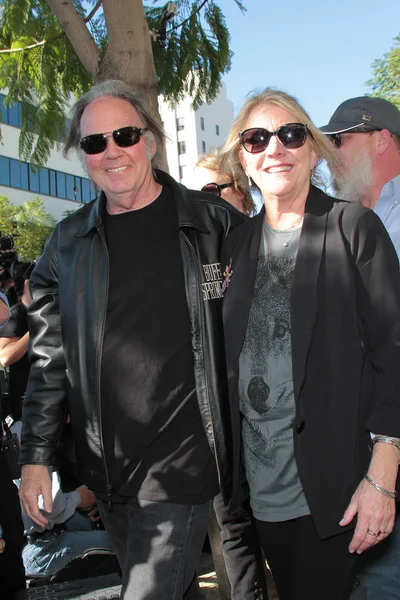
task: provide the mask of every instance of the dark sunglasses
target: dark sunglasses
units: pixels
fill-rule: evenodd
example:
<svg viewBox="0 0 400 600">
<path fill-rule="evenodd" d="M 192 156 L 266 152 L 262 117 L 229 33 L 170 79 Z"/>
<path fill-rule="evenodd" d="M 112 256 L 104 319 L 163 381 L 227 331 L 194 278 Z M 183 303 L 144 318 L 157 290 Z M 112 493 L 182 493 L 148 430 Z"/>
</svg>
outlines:
<svg viewBox="0 0 400 600">
<path fill-rule="evenodd" d="M 141 137 L 149 128 L 138 128 L 134 126 L 126 126 L 110 132 L 88 135 L 80 140 L 80 148 L 87 154 L 92 155 L 100 153 L 106 150 L 108 142 L 108 137 L 111 135 L 114 141 L 118 146 L 123 148 L 132 146 L 138 143 Z"/>
<path fill-rule="evenodd" d="M 202 193 L 203 192 L 210 193 L 218 196 L 221 197 L 221 190 L 233 186 L 232 182 L 229 183 L 219 184 L 213 182 L 205 185 L 201 188 Z"/>
<path fill-rule="evenodd" d="M 281 126 L 275 131 L 271 132 L 263 128 L 249 128 L 239 133 L 240 142 L 246 151 L 250 153 L 259 153 L 264 151 L 267 147 L 272 137 L 275 136 L 280 144 L 284 147 L 290 149 L 295 149 L 305 145 L 308 130 L 306 125 L 301 123 L 288 123 Z"/>
<path fill-rule="evenodd" d="M 333 134 L 328 134 L 328 137 L 336 148 L 340 148 L 343 142 L 342 135 L 341 133 L 337 133 Z M 342 133 L 371 133 L 376 131 L 380 131 L 381 130 L 377 128 L 365 127 L 361 127 L 353 130 L 349 130 Z"/>
</svg>

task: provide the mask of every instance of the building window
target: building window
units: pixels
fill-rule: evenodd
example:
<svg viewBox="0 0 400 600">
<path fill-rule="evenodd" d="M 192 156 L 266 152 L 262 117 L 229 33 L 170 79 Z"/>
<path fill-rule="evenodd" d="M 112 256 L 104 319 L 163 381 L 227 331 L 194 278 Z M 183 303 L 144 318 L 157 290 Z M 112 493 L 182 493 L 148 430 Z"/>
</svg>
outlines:
<svg viewBox="0 0 400 600">
<path fill-rule="evenodd" d="M 177 118 L 176 122 L 177 124 L 177 131 L 181 131 L 184 130 L 184 119 L 182 116 L 181 118 Z"/>
<path fill-rule="evenodd" d="M 206 151 L 206 142 L 204 141 L 202 141 L 202 152 L 205 153 Z"/>
<path fill-rule="evenodd" d="M 178 142 L 178 151 L 179 155 L 187 153 L 186 152 L 186 142 L 184 141 L 180 142 Z"/>
<path fill-rule="evenodd" d="M 205 130 L 205 126 L 204 119 L 203 117 L 200 117 L 200 122 L 201 130 L 203 131 Z"/>
<path fill-rule="evenodd" d="M 4 157 L 0 157 L 0 184 L 2 185 L 9 186 L 10 184 L 10 166 L 9 159 L 8 159 Z"/>
<path fill-rule="evenodd" d="M 184 166 L 180 166 L 179 169 L 179 175 L 180 181 L 182 181 L 184 177 Z"/>
<path fill-rule="evenodd" d="M 219 136 L 220 134 L 219 124 L 218 126 L 216 123 L 216 135 Z"/>
<path fill-rule="evenodd" d="M 8 186 L 16 188 L 61 198 L 66 198 L 78 202 L 89 202 L 97 197 L 98 193 L 87 178 L 72 175 L 46 168 L 33 167 L 28 163 L 6 157 L 0 156 L 0 185 Z"/>
</svg>

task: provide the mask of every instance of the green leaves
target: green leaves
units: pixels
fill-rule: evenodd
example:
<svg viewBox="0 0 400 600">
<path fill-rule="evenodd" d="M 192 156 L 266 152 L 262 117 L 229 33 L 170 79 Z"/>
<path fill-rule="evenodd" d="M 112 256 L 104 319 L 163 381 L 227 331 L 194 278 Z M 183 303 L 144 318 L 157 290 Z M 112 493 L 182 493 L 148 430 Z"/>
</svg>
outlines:
<svg viewBox="0 0 400 600">
<path fill-rule="evenodd" d="M 37 258 L 41 255 L 45 242 L 51 233 L 56 223 L 55 219 L 45 211 L 42 200 L 38 198 L 28 201 L 21 205 L 14 205 L 4 196 L 0 196 L 0 230 L 2 235 L 13 234 L 16 248 L 20 260 L 27 261 L 33 260 Z"/>
<path fill-rule="evenodd" d="M 22 159 L 40 165 L 46 164 L 52 148 L 65 137 L 66 123 L 65 115 L 71 94 L 79 95 L 90 87 L 92 80 L 82 66 L 56 18 L 45 2 L 41 0 L 5 0 L 3 18 L 0 29 L 0 47 L 3 49 L 0 54 L 0 88 L 8 88 L 7 102 L 12 105 L 20 101 L 23 105 L 21 134 L 19 140 L 19 152 Z"/>
<path fill-rule="evenodd" d="M 180 2 L 178 14 L 167 29 L 167 41 L 165 49 L 161 47 L 158 41 L 153 41 L 153 52 L 155 65 L 159 83 L 159 90 L 171 104 L 180 101 L 187 94 L 191 95 L 193 108 L 197 108 L 202 102 L 211 102 L 217 94 L 221 83 L 222 76 L 229 71 L 231 64 L 231 58 L 232 54 L 229 48 L 229 33 L 224 16 L 219 6 L 211 0 L 205 2 Z M 161 9 L 146 8 L 146 13 L 150 29 L 158 30 L 161 22 Z M 236 2 L 242 10 L 241 2 Z"/>
<path fill-rule="evenodd" d="M 371 89 L 371 95 L 384 98 L 395 104 L 400 110 L 400 34 L 394 39 L 395 44 L 388 53 L 386 53 L 382 59 L 376 59 L 372 65 L 373 77 L 366 83 Z"/>
</svg>

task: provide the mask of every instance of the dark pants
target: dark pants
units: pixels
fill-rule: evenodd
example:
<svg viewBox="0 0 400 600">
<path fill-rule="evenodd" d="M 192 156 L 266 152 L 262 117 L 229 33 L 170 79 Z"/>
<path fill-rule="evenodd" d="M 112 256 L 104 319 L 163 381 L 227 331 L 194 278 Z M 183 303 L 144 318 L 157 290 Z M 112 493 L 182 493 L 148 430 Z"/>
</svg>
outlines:
<svg viewBox="0 0 400 600">
<path fill-rule="evenodd" d="M 253 519 L 248 499 L 232 513 L 229 513 L 220 493 L 215 499 L 209 527 L 209 535 L 215 568 L 220 586 L 220 594 L 222 599 L 241 600 L 267 599 L 267 593 L 265 571 L 265 564 Z"/>
<path fill-rule="evenodd" d="M 1 600 L 13 600 L 16 591 L 25 587 L 25 574 L 22 559 L 22 549 L 24 542 L 24 533 L 20 505 L 18 497 L 18 491 L 9 474 L 7 466 L 4 460 L 2 452 L 0 452 L 0 521 L 3 531 L 2 536 L 6 543 L 4 552 L 0 554 L 0 596 Z"/>
<path fill-rule="evenodd" d="M 256 525 L 261 545 L 275 581 L 280 600 L 348 600 L 355 580 L 358 563 L 358 556 L 348 553 L 348 547 L 354 532 L 348 532 L 323 540 L 319 538 L 310 515 L 284 522 L 265 522 L 256 520 Z"/>
<path fill-rule="evenodd" d="M 196 572 L 207 530 L 210 508 L 210 501 L 200 505 L 182 505 L 163 502 L 153 502 L 135 499 L 131 499 L 125 504 L 115 503 L 111 513 L 106 504 L 98 499 L 98 506 L 104 524 L 108 532 L 123 573 L 122 596 L 126 600 L 184 600 L 187 591 L 195 580 Z"/>
</svg>

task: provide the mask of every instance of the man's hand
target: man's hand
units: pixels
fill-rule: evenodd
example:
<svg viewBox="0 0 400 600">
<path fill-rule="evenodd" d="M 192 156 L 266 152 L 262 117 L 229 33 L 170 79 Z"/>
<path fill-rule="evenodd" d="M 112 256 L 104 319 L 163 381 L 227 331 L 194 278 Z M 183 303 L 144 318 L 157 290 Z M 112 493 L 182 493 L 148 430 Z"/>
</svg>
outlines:
<svg viewBox="0 0 400 600">
<path fill-rule="evenodd" d="M 85 511 L 90 511 L 96 504 L 96 500 L 95 496 L 91 490 L 84 485 L 82 485 L 75 490 L 80 494 L 81 501 L 77 508 L 81 509 Z"/>
<path fill-rule="evenodd" d="M 52 509 L 52 491 L 51 480 L 47 466 L 43 465 L 22 465 L 21 484 L 19 494 L 24 509 L 29 518 L 40 526 L 45 527 L 48 521 L 39 510 L 39 495 L 43 496 L 44 509 L 47 513 L 51 513 Z"/>
</svg>

